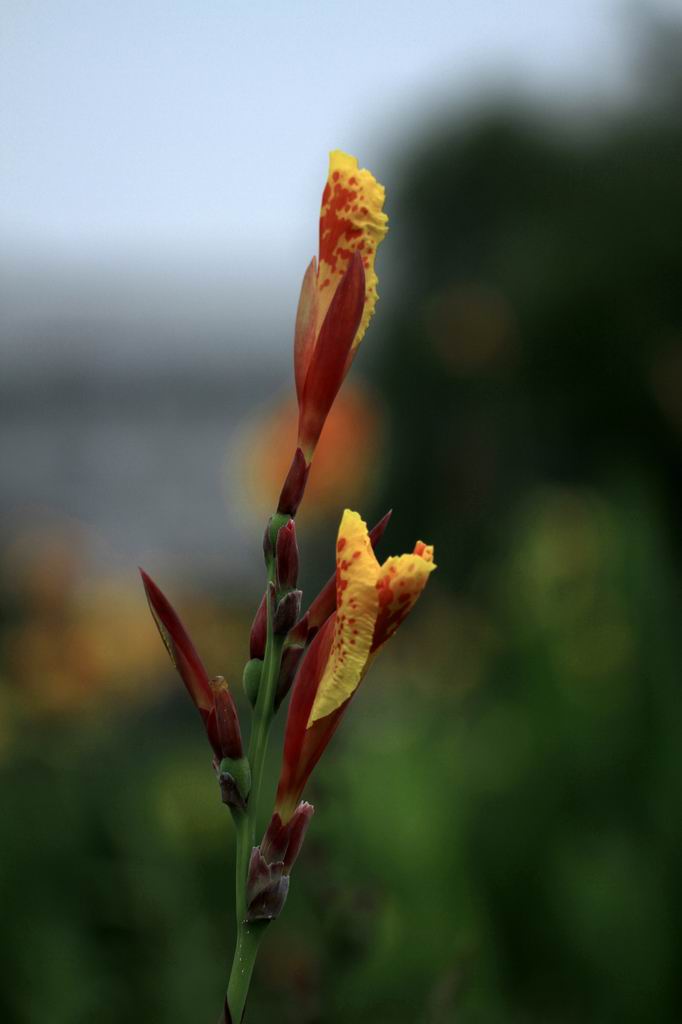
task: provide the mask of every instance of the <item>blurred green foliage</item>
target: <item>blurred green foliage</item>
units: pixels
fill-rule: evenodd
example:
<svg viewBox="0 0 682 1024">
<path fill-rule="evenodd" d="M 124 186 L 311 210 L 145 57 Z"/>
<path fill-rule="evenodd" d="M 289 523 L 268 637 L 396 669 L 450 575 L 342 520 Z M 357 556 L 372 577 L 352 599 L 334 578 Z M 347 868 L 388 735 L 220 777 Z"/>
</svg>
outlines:
<svg viewBox="0 0 682 1024">
<path fill-rule="evenodd" d="M 265 942 L 250 1006 L 250 1021 L 389 1024 L 552 1024 L 680 1021 L 682 1008 L 677 956 L 682 945 L 680 616 L 680 434 L 682 430 L 682 129 L 679 82 L 667 77 L 667 87 L 632 109 L 571 123 L 560 115 L 497 108 L 439 127 L 389 188 L 402 298 L 377 316 L 373 372 L 390 410 L 391 455 L 378 508 L 397 507 L 384 550 L 406 550 L 418 535 L 435 544 L 439 570 L 414 616 L 385 654 L 318 770 L 308 796 L 319 808 L 296 870 L 286 911 Z M 20 713 L 7 699 L 2 739 L 0 893 L 0 1019 L 11 1024 L 215 1020 L 232 953 L 233 867 L 229 816 L 220 805 L 203 737 L 178 684 L 178 697 L 98 718 L 59 720 Z"/>
</svg>

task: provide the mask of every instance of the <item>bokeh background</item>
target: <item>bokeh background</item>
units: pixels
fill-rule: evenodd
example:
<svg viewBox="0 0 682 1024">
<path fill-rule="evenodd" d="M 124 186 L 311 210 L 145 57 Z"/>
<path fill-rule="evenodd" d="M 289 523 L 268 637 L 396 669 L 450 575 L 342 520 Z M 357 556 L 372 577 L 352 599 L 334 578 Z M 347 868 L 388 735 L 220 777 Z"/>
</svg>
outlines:
<svg viewBox="0 0 682 1024">
<path fill-rule="evenodd" d="M 160 3 L 5 2 L 0 13 L 0 99 L 3 133 L 0 199 L 0 805 L 0 1019 L 8 1024 L 211 1021 L 216 1017 L 232 951 L 233 869 L 230 817 L 220 805 L 200 724 L 163 654 L 135 573 L 142 563 L 172 597 L 209 665 L 238 684 L 262 581 L 259 537 L 291 450 L 291 330 L 301 275 L 316 246 L 316 217 L 329 148 L 353 151 L 387 186 L 391 231 L 379 259 L 381 302 L 316 463 L 299 531 L 308 595 L 329 575 L 338 514 L 347 503 L 373 518 L 395 508 L 383 553 L 407 550 L 418 536 L 435 543 L 439 568 L 417 610 L 381 658 L 309 787 L 317 810 L 283 917 L 268 935 L 257 969 L 249 1020 L 304 1024 L 578 1024 L 681 1021 L 682 705 L 680 692 L 682 347 L 682 20 L 678 3 L 526 2 Z M 268 786 L 279 770 L 274 737 Z"/>
</svg>

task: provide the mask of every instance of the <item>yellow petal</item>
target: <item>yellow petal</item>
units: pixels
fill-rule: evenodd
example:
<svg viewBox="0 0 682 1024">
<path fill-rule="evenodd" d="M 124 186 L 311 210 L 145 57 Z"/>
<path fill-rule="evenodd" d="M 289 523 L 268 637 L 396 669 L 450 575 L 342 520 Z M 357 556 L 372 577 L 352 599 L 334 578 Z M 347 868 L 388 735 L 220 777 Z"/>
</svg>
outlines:
<svg viewBox="0 0 682 1024">
<path fill-rule="evenodd" d="M 337 608 L 334 635 L 329 658 L 317 691 L 308 722 L 308 728 L 317 720 L 325 717 L 341 706 L 354 693 L 362 678 L 369 658 L 379 607 L 379 592 L 376 587 L 380 569 L 370 543 L 366 525 L 357 513 L 346 509 L 341 520 L 337 543 Z"/>
<path fill-rule="evenodd" d="M 337 286 L 347 267 L 353 253 L 357 250 L 362 255 L 366 281 L 365 304 L 362 319 L 353 344 L 353 351 L 357 348 L 371 319 L 378 296 L 377 287 L 378 280 L 374 268 L 376 249 L 388 231 L 388 217 L 382 210 L 386 191 L 367 169 L 359 169 L 356 158 L 337 150 L 330 154 L 328 179 L 323 193 L 320 220 L 319 265 L 318 274 L 319 302 L 317 320 L 319 330 Z"/>
<path fill-rule="evenodd" d="M 373 653 L 390 638 L 410 611 L 424 588 L 430 574 L 436 567 L 433 561 L 433 547 L 417 542 L 414 553 L 391 557 L 386 560 L 381 567 L 377 584 L 379 599 L 379 613 L 376 624 L 372 649 Z"/>
</svg>

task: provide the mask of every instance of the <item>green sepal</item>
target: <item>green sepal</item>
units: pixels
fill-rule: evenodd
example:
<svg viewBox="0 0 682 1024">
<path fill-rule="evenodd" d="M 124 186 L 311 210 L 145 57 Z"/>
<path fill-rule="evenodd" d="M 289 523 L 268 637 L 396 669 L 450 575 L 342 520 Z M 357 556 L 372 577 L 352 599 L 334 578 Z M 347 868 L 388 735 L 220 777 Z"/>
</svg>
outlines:
<svg viewBox="0 0 682 1024">
<path fill-rule="evenodd" d="M 248 798 L 251 787 L 251 772 L 248 758 L 244 757 L 237 759 L 225 757 L 220 763 L 219 770 L 220 774 L 229 774 L 233 779 L 239 793 L 245 802 Z"/>
<path fill-rule="evenodd" d="M 253 658 L 246 663 L 243 673 L 243 688 L 250 703 L 255 709 L 262 675 L 263 661 L 257 658 Z"/>
</svg>

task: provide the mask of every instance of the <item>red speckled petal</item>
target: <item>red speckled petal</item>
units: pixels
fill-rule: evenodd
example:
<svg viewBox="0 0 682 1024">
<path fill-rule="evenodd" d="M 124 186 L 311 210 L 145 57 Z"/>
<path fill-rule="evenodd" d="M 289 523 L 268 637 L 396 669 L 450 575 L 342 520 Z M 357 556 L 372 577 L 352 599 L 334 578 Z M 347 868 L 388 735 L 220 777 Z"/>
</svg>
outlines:
<svg viewBox="0 0 682 1024">
<path fill-rule="evenodd" d="M 377 299 L 377 278 L 374 267 L 376 250 L 388 231 L 388 219 L 383 210 L 385 191 L 368 170 L 359 168 L 356 158 L 337 150 L 330 154 L 329 174 L 324 190 L 321 204 L 318 283 L 319 291 L 318 326 L 322 323 L 326 310 L 352 256 L 356 252 L 361 256 L 365 272 L 365 301 L 362 318 L 353 345 L 353 351 L 357 348 L 370 321 Z"/>
<path fill-rule="evenodd" d="M 356 511 L 345 510 L 340 525 L 337 543 L 336 593 L 337 607 L 334 635 L 329 661 L 319 685 L 309 719 L 308 726 L 330 714 L 342 705 L 354 692 L 361 680 L 367 664 L 379 608 L 379 595 L 376 585 L 379 573 L 379 565 L 373 551 L 366 525 Z"/>
<path fill-rule="evenodd" d="M 417 541 L 414 553 L 391 557 L 385 561 L 381 568 L 377 586 L 379 598 L 379 613 L 376 623 L 372 647 L 372 653 L 378 650 L 393 634 L 411 610 L 424 588 L 430 574 L 436 567 L 433 561 L 433 548 Z"/>
</svg>

